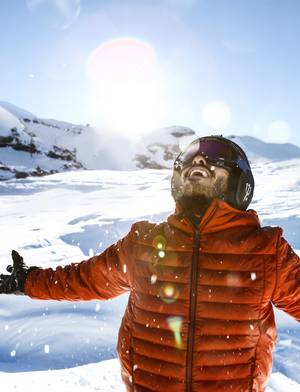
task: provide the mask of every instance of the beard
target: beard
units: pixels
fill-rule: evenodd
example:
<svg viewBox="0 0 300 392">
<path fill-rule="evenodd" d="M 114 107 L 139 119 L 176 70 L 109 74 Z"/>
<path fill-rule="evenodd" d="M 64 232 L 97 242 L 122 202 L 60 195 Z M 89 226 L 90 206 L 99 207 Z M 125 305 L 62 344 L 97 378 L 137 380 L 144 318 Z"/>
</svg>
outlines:
<svg viewBox="0 0 300 392">
<path fill-rule="evenodd" d="M 217 178 L 209 182 L 205 181 L 199 183 L 197 182 L 185 182 L 182 186 L 182 190 L 183 196 L 188 197 L 202 197 L 208 200 L 212 200 L 214 198 L 218 197 L 223 196 L 227 188 L 227 179 L 223 178 Z"/>
<path fill-rule="evenodd" d="M 226 192 L 228 188 L 228 178 L 223 177 L 211 178 L 210 181 L 205 181 L 207 180 L 197 182 L 193 181 L 184 181 L 181 176 L 179 172 L 174 171 L 172 178 L 172 194 L 175 200 L 179 200 L 191 206 L 195 205 L 204 204 L 208 204 L 215 198 L 220 198 L 224 199 Z"/>
</svg>

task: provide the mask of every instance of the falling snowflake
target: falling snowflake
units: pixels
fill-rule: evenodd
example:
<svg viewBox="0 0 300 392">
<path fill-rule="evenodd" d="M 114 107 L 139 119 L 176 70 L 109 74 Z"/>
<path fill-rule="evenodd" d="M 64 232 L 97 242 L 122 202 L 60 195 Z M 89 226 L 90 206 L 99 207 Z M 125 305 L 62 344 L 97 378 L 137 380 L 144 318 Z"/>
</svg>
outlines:
<svg viewBox="0 0 300 392">
<path fill-rule="evenodd" d="M 94 255 L 94 251 L 91 247 L 89 250 L 89 257 L 93 257 Z"/>
<path fill-rule="evenodd" d="M 155 284 L 157 280 L 157 275 L 153 274 L 150 279 L 151 284 Z"/>
</svg>

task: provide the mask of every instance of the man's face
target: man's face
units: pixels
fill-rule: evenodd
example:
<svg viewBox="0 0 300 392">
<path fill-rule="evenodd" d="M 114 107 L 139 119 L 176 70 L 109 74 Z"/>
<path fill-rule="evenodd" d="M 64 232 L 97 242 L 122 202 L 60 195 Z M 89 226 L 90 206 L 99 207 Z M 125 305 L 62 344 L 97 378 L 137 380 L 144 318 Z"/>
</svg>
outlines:
<svg viewBox="0 0 300 392">
<path fill-rule="evenodd" d="M 209 163 L 204 156 L 199 154 L 194 157 L 192 161 L 183 168 L 181 172 L 177 174 L 176 182 L 177 180 L 176 188 L 179 186 L 180 194 L 184 197 L 204 197 L 208 200 L 211 200 L 224 194 L 228 188 L 229 172 L 228 170 L 222 167 L 215 166 Z"/>
</svg>

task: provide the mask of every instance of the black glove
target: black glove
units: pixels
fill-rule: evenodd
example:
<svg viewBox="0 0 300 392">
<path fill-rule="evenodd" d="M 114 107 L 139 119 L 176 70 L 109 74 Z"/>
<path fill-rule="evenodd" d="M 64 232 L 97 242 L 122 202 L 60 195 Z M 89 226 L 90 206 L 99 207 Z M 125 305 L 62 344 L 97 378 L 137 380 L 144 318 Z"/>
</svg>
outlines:
<svg viewBox="0 0 300 392">
<path fill-rule="evenodd" d="M 22 256 L 20 256 L 18 252 L 12 249 L 13 266 L 9 265 L 6 268 L 10 275 L 0 274 L 0 294 L 24 294 L 24 287 L 27 276 L 29 272 L 34 269 L 38 267 L 34 267 L 28 268 L 24 262 Z"/>
</svg>

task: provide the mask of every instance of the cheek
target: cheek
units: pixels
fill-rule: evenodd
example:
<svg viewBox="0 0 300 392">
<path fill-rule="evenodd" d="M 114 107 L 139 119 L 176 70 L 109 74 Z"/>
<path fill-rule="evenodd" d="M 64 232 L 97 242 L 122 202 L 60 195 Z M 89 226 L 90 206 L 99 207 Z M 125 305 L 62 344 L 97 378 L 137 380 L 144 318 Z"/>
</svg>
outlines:
<svg viewBox="0 0 300 392">
<path fill-rule="evenodd" d="M 186 174 L 188 170 L 182 170 L 182 172 L 180 174 L 180 180 L 183 182 L 185 180 Z"/>
<path fill-rule="evenodd" d="M 217 178 L 222 179 L 226 181 L 229 179 L 229 175 L 228 171 L 222 168 L 216 168 L 215 171 L 215 175 Z"/>
</svg>

